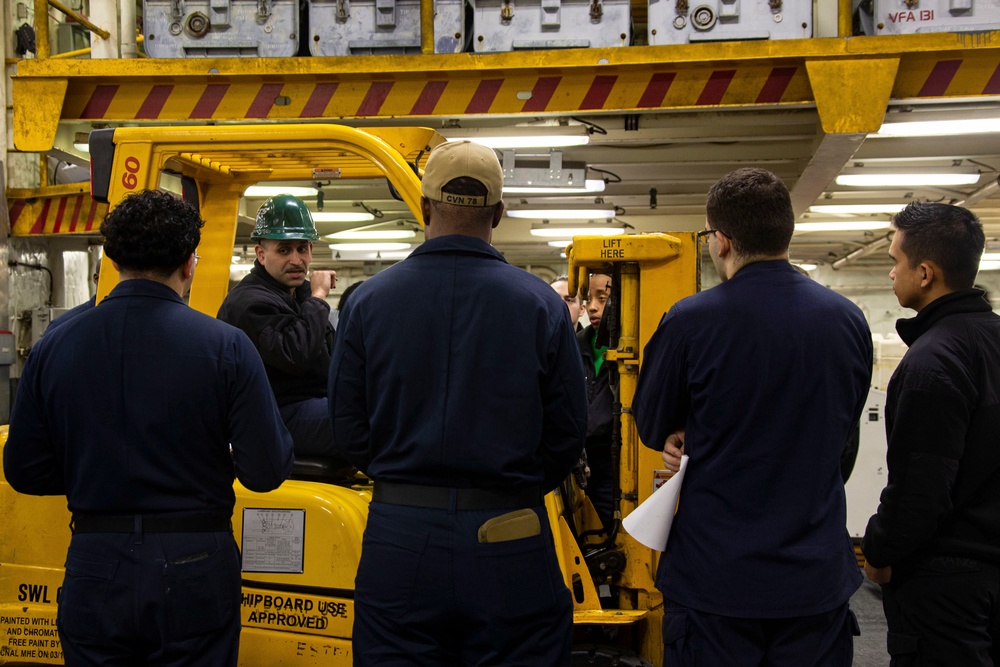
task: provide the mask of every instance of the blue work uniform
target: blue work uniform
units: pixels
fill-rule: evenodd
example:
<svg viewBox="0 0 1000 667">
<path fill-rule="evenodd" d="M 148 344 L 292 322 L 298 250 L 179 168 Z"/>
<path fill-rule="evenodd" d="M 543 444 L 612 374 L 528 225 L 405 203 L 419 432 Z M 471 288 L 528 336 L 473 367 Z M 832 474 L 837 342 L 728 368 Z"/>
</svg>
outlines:
<svg viewBox="0 0 1000 667">
<path fill-rule="evenodd" d="M 872 367 L 872 344 L 868 326 L 858 306 L 797 272 L 786 260 L 750 263 L 720 285 L 677 302 L 666 315 L 645 347 L 632 411 L 644 445 L 661 451 L 669 434 L 685 429 L 685 453 L 690 457 L 669 542 L 658 567 L 656 585 L 667 597 L 663 632 L 667 655 L 682 663 L 683 650 L 705 650 L 708 664 L 829 665 L 850 664 L 850 617 L 846 603 L 862 581 L 846 525 L 846 501 L 840 469 L 841 454 L 857 425 L 869 389 Z M 732 619 L 737 632 L 747 632 L 741 620 L 810 619 L 797 639 L 785 646 L 787 661 L 763 659 L 760 653 L 782 641 L 779 631 L 770 645 L 765 631 L 715 646 L 692 646 L 685 633 L 709 616 Z M 828 648 L 813 631 L 817 628 L 838 632 Z M 769 627 L 787 628 L 788 624 L 772 623 Z"/>
<path fill-rule="evenodd" d="M 573 608 L 556 560 L 541 494 L 560 484 L 580 457 L 586 429 L 586 395 L 581 361 L 566 305 L 544 281 L 508 264 L 487 242 L 468 236 L 450 235 L 428 240 L 403 261 L 362 283 L 342 312 L 331 367 L 329 394 L 336 446 L 344 456 L 376 481 L 357 578 L 353 643 L 355 665 L 388 664 L 456 665 L 479 664 L 569 664 Z M 537 535 L 486 543 L 478 535 L 484 522 L 518 508 L 532 511 L 540 524 Z"/>
<path fill-rule="evenodd" d="M 278 413 L 259 355 L 243 332 L 189 308 L 169 285 L 133 278 L 120 283 L 101 304 L 48 332 L 33 349 L 25 366 L 15 400 L 3 458 L 6 479 L 16 491 L 36 495 L 66 495 L 74 523 L 58 615 L 58 628 L 67 665 L 113 664 L 235 666 L 240 624 L 240 562 L 230 523 L 235 500 L 233 474 L 250 490 L 263 492 L 276 488 L 289 474 L 293 459 L 291 439 Z"/>
</svg>

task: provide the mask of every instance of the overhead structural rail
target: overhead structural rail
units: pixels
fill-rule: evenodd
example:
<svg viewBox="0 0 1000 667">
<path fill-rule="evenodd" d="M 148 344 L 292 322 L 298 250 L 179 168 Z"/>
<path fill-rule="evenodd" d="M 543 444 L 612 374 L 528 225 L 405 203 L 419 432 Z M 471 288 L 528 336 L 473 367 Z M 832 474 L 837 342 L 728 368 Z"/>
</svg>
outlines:
<svg viewBox="0 0 1000 667">
<path fill-rule="evenodd" d="M 876 130 L 890 99 L 970 97 L 1000 95 L 1000 32 L 972 34 L 944 33 L 886 36 L 740 42 L 506 53 L 251 59 L 211 59 L 23 60 L 13 78 L 14 146 L 21 151 L 44 151 L 52 146 L 58 122 L 137 123 L 296 121 L 366 118 L 588 113 L 777 105 L 816 105 L 826 133 L 860 133 Z"/>
</svg>

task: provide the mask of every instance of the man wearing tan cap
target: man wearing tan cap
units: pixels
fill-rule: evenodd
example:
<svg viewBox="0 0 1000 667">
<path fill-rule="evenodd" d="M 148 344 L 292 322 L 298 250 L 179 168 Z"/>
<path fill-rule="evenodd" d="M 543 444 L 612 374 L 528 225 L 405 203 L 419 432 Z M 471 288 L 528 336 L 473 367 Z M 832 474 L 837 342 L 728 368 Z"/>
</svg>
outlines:
<svg viewBox="0 0 1000 667">
<path fill-rule="evenodd" d="M 542 497 L 567 475 L 580 456 L 586 427 L 585 382 L 567 307 L 545 281 L 512 266 L 488 243 L 502 216 L 502 168 L 493 150 L 468 141 L 437 146 L 426 163 L 421 199 L 426 241 L 405 260 L 364 282 L 342 313 L 331 365 L 329 397 L 336 445 L 341 454 L 376 481 L 355 585 L 354 665 L 569 665 L 572 636 L 572 601 L 558 568 Z"/>
</svg>

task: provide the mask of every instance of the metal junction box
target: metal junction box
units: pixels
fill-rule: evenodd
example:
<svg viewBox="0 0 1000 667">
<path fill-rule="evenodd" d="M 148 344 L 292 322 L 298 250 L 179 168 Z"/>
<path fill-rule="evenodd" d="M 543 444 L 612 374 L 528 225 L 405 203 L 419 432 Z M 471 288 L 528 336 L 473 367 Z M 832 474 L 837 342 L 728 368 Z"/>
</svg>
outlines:
<svg viewBox="0 0 1000 667">
<path fill-rule="evenodd" d="M 1000 29 L 1000 0 L 874 0 L 873 33 L 877 35 L 922 33 L 927 32 L 974 32 Z"/>
<path fill-rule="evenodd" d="M 473 49 L 477 52 L 501 52 L 518 50 L 628 46 L 631 39 L 631 17 L 629 0 L 474 0 L 474 21 Z"/>
<path fill-rule="evenodd" d="M 812 2 L 799 0 L 648 0 L 648 44 L 661 45 L 716 41 L 768 40 L 810 38 L 813 30 Z"/>
<path fill-rule="evenodd" d="M 336 56 L 366 54 L 419 54 L 421 50 L 421 33 L 420 0 L 309 0 L 310 52 L 317 56 Z M 463 0 L 434 0 L 434 53 L 457 53 L 462 51 L 465 43 L 465 5 Z"/>
<path fill-rule="evenodd" d="M 144 47 L 148 55 L 157 58 L 211 57 L 289 57 L 297 54 L 299 41 L 299 0 L 143 0 Z"/>
</svg>

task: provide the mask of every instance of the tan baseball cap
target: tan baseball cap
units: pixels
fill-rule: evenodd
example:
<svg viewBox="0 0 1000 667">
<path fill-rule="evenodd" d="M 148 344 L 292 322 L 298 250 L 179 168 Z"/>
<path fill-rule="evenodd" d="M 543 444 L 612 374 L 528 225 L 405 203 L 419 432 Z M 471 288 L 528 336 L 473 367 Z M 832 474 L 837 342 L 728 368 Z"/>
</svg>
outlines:
<svg viewBox="0 0 1000 667">
<path fill-rule="evenodd" d="M 433 149 L 426 164 L 422 185 L 422 194 L 429 199 L 455 205 L 481 207 L 494 205 L 501 201 L 503 182 L 503 173 L 502 168 L 494 150 L 483 145 L 465 140 L 442 143 Z M 486 187 L 487 194 L 483 196 L 447 193 L 447 186 L 452 180 L 464 177 L 475 179 Z"/>
</svg>

